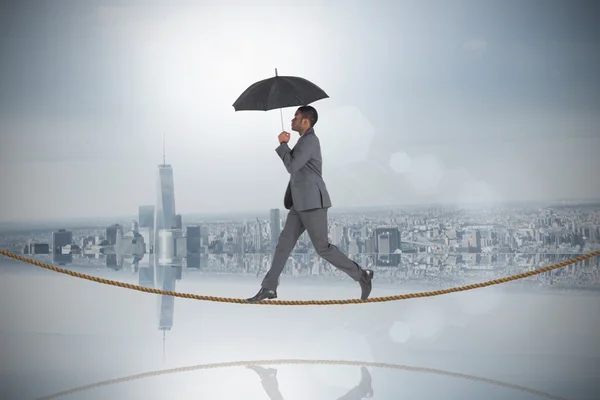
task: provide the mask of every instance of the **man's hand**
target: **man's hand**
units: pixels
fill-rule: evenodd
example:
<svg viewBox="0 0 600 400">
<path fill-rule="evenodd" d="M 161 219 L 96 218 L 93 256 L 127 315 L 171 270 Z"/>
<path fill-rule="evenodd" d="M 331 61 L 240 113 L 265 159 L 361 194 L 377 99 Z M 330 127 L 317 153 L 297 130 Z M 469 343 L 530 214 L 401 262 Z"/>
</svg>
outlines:
<svg viewBox="0 0 600 400">
<path fill-rule="evenodd" d="M 290 139 L 290 133 L 283 131 L 278 135 L 278 139 L 280 144 L 284 143 L 288 143 Z"/>
</svg>

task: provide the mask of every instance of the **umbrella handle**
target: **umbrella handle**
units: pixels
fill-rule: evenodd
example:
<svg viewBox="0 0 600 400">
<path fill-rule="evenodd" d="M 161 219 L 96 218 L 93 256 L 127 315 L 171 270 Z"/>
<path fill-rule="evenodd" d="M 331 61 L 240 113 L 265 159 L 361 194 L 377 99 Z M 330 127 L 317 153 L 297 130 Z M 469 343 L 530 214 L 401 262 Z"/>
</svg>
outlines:
<svg viewBox="0 0 600 400">
<path fill-rule="evenodd" d="M 279 108 L 280 112 L 281 126 L 283 132 L 285 130 L 284 127 L 283 117 L 282 108 Z M 276 67 L 275 70 L 275 76 L 278 77 L 278 71 Z"/>
<path fill-rule="evenodd" d="M 282 131 L 285 131 L 284 125 L 283 118 L 282 108 L 278 109 L 280 110 L 280 114 L 281 124 Z"/>
</svg>

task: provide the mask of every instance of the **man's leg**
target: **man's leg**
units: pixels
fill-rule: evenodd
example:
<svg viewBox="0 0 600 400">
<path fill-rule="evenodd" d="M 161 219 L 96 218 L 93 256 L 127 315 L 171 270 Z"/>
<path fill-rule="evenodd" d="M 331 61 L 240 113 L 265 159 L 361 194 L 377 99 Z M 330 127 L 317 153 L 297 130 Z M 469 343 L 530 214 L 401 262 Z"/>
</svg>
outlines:
<svg viewBox="0 0 600 400">
<path fill-rule="evenodd" d="M 360 400 L 373 397 L 372 380 L 371 376 L 368 370 L 363 366 L 361 369 L 361 380 L 359 384 L 343 396 L 336 400 Z"/>
<path fill-rule="evenodd" d="M 246 368 L 254 370 L 258 374 L 261 379 L 261 383 L 264 390 L 270 400 L 284 400 L 282 395 L 278 388 L 277 369 L 271 368 L 264 368 L 260 366 L 251 365 L 246 367 Z"/>
<path fill-rule="evenodd" d="M 300 212 L 300 217 L 305 228 L 309 235 L 317 254 L 337 268 L 344 272 L 354 280 L 360 283 L 362 291 L 361 297 L 364 301 L 369 296 L 371 289 L 371 282 L 373 275 L 373 271 L 368 270 L 364 270 L 356 263 L 350 259 L 335 246 L 329 243 L 328 234 L 327 209 L 317 209 L 313 210 Z"/>
<path fill-rule="evenodd" d="M 305 229 L 305 228 L 299 215 L 292 207 L 288 214 L 284 228 L 279 237 L 274 253 L 270 269 L 265 276 L 261 284 L 262 288 L 276 290 L 278 285 L 278 281 L 288 259 L 300 236 L 301 236 Z"/>
<path fill-rule="evenodd" d="M 261 286 L 261 290 L 253 297 L 246 300 L 253 302 L 268 299 L 276 298 L 276 292 L 279 278 L 291 253 L 299 238 L 305 229 L 299 214 L 292 207 L 288 214 L 284 228 L 279 237 L 270 268 L 263 280 Z"/>
</svg>

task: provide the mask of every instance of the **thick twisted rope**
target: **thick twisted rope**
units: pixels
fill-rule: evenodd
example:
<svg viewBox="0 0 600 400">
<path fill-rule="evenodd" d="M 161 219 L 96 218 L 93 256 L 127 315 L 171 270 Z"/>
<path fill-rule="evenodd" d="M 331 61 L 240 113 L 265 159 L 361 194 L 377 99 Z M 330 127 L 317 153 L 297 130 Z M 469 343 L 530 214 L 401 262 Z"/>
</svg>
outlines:
<svg viewBox="0 0 600 400">
<path fill-rule="evenodd" d="M 537 275 L 583 261 L 600 255 L 600 251 L 596 251 L 556 264 L 514 275 L 484 282 L 451 288 L 425 292 L 420 292 L 370 298 L 366 300 L 354 299 L 326 300 L 266 300 L 249 304 L 245 299 L 231 298 L 166 291 L 93 276 L 58 267 L 22 256 L 0 249 L 0 254 L 13 259 L 31 264 L 49 270 L 94 282 L 152 294 L 163 295 L 195 300 L 226 303 L 292 306 L 339 305 L 366 303 L 377 303 L 438 296 L 453 293 L 466 291 L 505 283 Z"/>
<path fill-rule="evenodd" d="M 265 360 L 216 363 L 182 367 L 148 372 L 115 379 L 107 380 L 71 389 L 40 398 L 37 400 L 48 400 L 105 386 L 117 384 L 146 378 L 192 371 L 225 368 L 255 365 L 329 365 L 359 366 L 397 370 L 433 374 L 484 383 L 528 393 L 541 397 L 553 400 L 564 400 L 563 398 L 537 390 L 518 385 L 481 377 L 465 374 L 430 368 L 384 363 L 338 360 L 316 360 L 294 359 L 283 359 L 279 360 Z"/>
</svg>

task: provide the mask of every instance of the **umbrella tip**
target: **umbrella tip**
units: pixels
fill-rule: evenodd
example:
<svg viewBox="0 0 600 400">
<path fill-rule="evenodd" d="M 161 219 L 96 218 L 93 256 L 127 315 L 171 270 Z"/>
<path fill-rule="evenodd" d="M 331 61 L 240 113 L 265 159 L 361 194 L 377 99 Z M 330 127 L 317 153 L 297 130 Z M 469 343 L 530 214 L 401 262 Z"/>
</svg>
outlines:
<svg viewBox="0 0 600 400">
<path fill-rule="evenodd" d="M 275 69 L 275 75 L 277 78 L 278 75 L 278 71 L 276 67 Z"/>
</svg>

